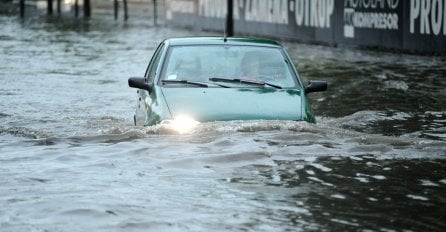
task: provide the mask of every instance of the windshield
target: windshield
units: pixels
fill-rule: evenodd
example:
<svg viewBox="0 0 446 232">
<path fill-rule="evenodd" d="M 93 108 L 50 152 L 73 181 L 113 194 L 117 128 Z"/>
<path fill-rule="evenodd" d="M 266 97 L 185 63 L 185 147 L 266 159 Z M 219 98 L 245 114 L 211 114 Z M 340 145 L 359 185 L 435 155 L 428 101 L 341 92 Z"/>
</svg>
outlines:
<svg viewBox="0 0 446 232">
<path fill-rule="evenodd" d="M 269 83 L 265 85 L 258 86 L 279 86 L 282 88 L 289 88 L 296 87 L 296 82 L 281 50 L 282 49 L 256 46 L 212 45 L 190 45 L 186 46 L 172 46 L 168 53 L 161 79 L 165 83 L 185 83 L 175 81 L 181 81 L 210 83 L 212 82 L 217 83 L 222 79 L 233 79 L 253 81 L 260 83 Z M 239 81 L 223 83 L 232 87 L 236 87 L 242 85 L 245 87 L 250 82 Z"/>
</svg>

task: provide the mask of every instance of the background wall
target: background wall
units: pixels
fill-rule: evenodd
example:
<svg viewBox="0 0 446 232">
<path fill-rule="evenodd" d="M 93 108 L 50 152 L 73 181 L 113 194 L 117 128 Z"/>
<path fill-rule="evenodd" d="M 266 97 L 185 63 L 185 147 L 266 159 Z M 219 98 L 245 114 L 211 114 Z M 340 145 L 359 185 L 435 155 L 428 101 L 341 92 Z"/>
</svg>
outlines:
<svg viewBox="0 0 446 232">
<path fill-rule="evenodd" d="M 396 49 L 420 53 L 446 54 L 446 0 L 234 0 L 234 30 L 236 34 L 252 35 L 294 39 L 305 42 L 322 43 L 334 45 L 354 45 L 392 49 Z M 168 23 L 186 27 L 220 31 L 224 30 L 227 4 L 227 0 L 166 0 L 166 18 Z"/>
</svg>

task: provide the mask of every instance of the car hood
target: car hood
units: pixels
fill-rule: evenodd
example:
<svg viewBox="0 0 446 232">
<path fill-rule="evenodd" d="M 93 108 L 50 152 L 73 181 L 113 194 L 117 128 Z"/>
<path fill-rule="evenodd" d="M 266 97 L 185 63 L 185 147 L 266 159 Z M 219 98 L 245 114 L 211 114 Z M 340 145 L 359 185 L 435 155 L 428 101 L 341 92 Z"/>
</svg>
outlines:
<svg viewBox="0 0 446 232">
<path fill-rule="evenodd" d="M 162 91 L 166 102 L 173 118 L 179 115 L 187 115 L 201 122 L 216 121 L 241 120 L 254 120 L 258 119 L 269 120 L 302 120 L 302 91 L 293 89 L 287 90 L 268 88 L 163 88 Z"/>
</svg>

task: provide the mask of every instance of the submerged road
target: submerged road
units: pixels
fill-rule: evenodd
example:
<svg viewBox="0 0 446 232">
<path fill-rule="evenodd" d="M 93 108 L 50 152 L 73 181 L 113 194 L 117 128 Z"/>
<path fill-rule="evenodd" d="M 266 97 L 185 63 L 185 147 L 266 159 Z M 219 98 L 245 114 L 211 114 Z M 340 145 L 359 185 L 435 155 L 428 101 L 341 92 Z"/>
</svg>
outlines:
<svg viewBox="0 0 446 232">
<path fill-rule="evenodd" d="M 301 122 L 283 121 L 216 122 L 200 124 L 191 134 L 178 135 L 161 126 L 144 128 L 132 126 L 132 118 L 136 104 L 136 92 L 127 86 L 127 77 L 143 75 L 147 64 L 158 43 L 169 37 L 213 34 L 165 27 L 153 27 L 138 17 L 126 23 L 113 21 L 110 15 L 99 15 L 89 20 L 57 19 L 37 19 L 22 21 L 16 16 L 0 16 L 0 49 L 2 53 L 0 60 L 0 225 L 2 231 L 313 231 L 439 231 L 445 230 L 446 156 L 446 60 L 441 57 L 420 56 L 309 45 L 284 42 L 304 80 L 323 79 L 329 81 L 329 91 L 310 96 L 318 121 L 316 125 Z"/>
</svg>

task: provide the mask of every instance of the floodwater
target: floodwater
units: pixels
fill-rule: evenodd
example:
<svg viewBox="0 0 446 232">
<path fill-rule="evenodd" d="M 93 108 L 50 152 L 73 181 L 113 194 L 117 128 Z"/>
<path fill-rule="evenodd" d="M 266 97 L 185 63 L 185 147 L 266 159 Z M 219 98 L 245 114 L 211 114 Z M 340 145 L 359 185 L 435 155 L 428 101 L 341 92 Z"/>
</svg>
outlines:
<svg viewBox="0 0 446 232">
<path fill-rule="evenodd" d="M 136 90 L 127 87 L 127 77 L 142 75 L 157 44 L 163 39 L 175 36 L 213 34 L 152 25 L 144 20 L 135 18 L 126 23 L 112 20 L 110 15 L 97 15 L 91 20 L 64 18 L 38 18 L 21 20 L 16 16 L 2 15 L 0 21 L 0 231 L 446 231 L 446 62 L 445 58 L 328 47 L 284 42 L 305 80 L 322 79 L 329 81 L 329 91 L 311 95 L 312 105 L 318 120 L 317 124 L 287 121 L 244 121 L 203 123 L 189 134 L 180 135 L 160 126 L 144 128 L 131 126 L 136 103 Z"/>
</svg>

